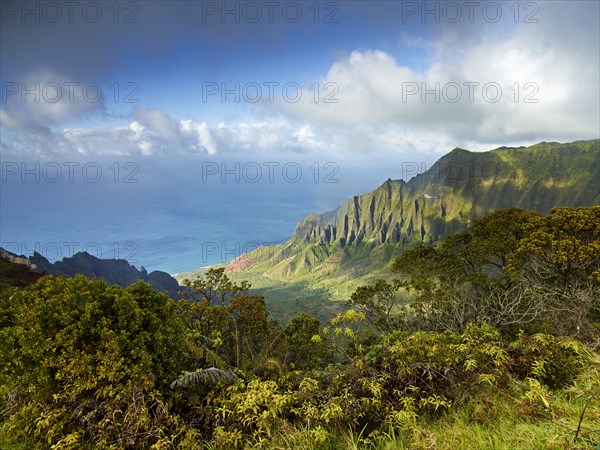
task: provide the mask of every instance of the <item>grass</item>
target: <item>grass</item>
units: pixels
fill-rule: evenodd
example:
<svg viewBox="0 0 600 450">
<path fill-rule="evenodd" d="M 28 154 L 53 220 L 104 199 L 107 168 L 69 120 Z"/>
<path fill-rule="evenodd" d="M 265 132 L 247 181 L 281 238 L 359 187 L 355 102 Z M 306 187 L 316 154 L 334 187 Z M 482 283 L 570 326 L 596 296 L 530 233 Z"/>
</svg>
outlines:
<svg viewBox="0 0 600 450">
<path fill-rule="evenodd" d="M 413 430 L 403 430 L 391 428 L 366 435 L 365 429 L 356 429 L 348 426 L 344 429 L 301 426 L 293 426 L 285 421 L 270 440 L 248 448 L 272 450 L 302 449 L 309 450 L 429 450 L 437 449 L 452 450 L 571 450 L 596 449 L 600 442 L 600 398 L 593 399 L 588 408 L 578 440 L 573 442 L 581 411 L 589 396 L 585 389 L 588 384 L 584 379 L 571 388 L 549 394 L 550 409 L 528 401 L 522 397 L 512 396 L 499 392 L 487 394 L 453 410 L 441 417 L 422 417 Z M 20 443 L 3 440 L 2 428 L 0 426 L 0 448 L 8 450 L 18 450 L 29 448 L 25 442 Z M 515 390 L 526 391 L 525 382 Z"/>
<path fill-rule="evenodd" d="M 574 386 L 562 390 L 547 392 L 548 408 L 540 401 L 531 401 L 525 395 L 528 389 L 526 381 L 517 383 L 510 394 L 506 392 L 490 392 L 453 409 L 441 417 L 421 417 L 413 429 L 403 430 L 392 428 L 377 431 L 367 436 L 364 430 L 348 427 L 344 429 L 316 429 L 293 427 L 287 424 L 274 435 L 272 441 L 256 447 L 271 450 L 289 449 L 360 450 L 424 450 L 428 449 L 461 450 L 572 450 L 595 449 L 600 446 L 600 397 L 595 397 L 590 403 L 582 424 L 582 429 L 576 443 L 574 439 L 582 409 L 589 399 L 592 385 L 597 388 L 600 383 L 600 373 L 595 369 L 583 375 Z"/>
</svg>

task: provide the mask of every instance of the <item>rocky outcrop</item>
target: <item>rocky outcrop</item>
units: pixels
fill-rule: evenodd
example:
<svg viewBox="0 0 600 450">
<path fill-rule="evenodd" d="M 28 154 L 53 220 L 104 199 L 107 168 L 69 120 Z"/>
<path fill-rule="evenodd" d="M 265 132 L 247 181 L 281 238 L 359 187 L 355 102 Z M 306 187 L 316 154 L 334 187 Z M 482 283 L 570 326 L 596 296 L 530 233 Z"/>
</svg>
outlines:
<svg viewBox="0 0 600 450">
<path fill-rule="evenodd" d="M 242 254 L 242 255 L 227 263 L 225 267 L 226 272 L 231 273 L 242 272 L 251 266 L 254 261 L 246 254 Z"/>
<path fill-rule="evenodd" d="M 35 267 L 26 257 L 14 254 L 0 247 L 0 289 L 7 287 L 21 287 L 33 283 L 43 275 L 35 271 Z"/>
<path fill-rule="evenodd" d="M 0 247 L 0 259 L 16 264 L 21 265 L 27 266 L 28 268 L 32 270 L 36 268 L 34 264 L 25 256 L 15 254 L 4 249 L 4 248 Z"/>
<path fill-rule="evenodd" d="M 34 265 L 39 272 L 60 276 L 72 277 L 80 273 L 89 278 L 102 278 L 111 284 L 115 284 L 125 287 L 141 280 L 148 283 L 160 292 L 164 292 L 173 298 L 178 298 L 180 287 L 177 281 L 166 272 L 159 271 L 147 272 L 143 267 L 139 270 L 125 260 L 121 259 L 100 259 L 86 252 L 80 252 L 51 264 L 42 254 L 35 253 L 28 259 L 29 263 Z"/>
</svg>

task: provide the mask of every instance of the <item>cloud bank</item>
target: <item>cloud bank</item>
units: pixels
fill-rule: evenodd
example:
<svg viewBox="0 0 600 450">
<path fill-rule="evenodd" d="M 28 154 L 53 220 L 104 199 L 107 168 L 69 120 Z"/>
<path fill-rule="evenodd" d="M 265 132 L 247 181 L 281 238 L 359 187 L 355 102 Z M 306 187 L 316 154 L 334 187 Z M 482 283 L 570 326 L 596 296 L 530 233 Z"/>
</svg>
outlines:
<svg viewBox="0 0 600 450">
<path fill-rule="evenodd" d="M 70 80 L 79 75 L 68 63 L 59 70 L 42 58 L 44 65 L 31 70 L 11 84 L 3 83 L 0 116 L 1 135 L 0 150 L 5 154 L 26 154 L 48 157 L 58 154 L 105 155 L 130 155 L 248 153 L 275 154 L 279 152 L 296 152 L 322 154 L 370 154 L 375 152 L 401 154 L 422 151 L 443 153 L 456 146 L 482 151 L 502 145 L 525 145 L 544 140 L 567 141 L 600 137 L 600 97 L 599 82 L 600 52 L 597 2 L 577 2 L 574 8 L 567 2 L 538 2 L 538 23 L 476 24 L 471 27 L 447 23 L 438 24 L 422 35 L 401 29 L 391 35 L 398 41 L 392 45 L 356 49 L 337 55 L 316 81 L 320 87 L 317 98 L 309 83 L 304 83 L 299 102 L 287 101 L 279 95 L 274 102 L 245 103 L 250 117 L 243 120 L 228 118 L 227 109 L 235 110 L 237 103 L 216 105 L 225 110 L 222 120 L 211 121 L 202 114 L 214 105 L 202 104 L 191 114 L 182 116 L 169 110 L 153 107 L 150 101 L 136 105 L 120 117 L 107 111 L 107 89 L 96 99 L 92 82 L 82 82 L 70 92 Z M 22 84 L 40 83 L 39 95 L 14 92 Z M 409 54 L 419 54 L 421 66 L 413 65 Z M 62 86 L 62 95 L 57 97 L 55 86 Z"/>
</svg>

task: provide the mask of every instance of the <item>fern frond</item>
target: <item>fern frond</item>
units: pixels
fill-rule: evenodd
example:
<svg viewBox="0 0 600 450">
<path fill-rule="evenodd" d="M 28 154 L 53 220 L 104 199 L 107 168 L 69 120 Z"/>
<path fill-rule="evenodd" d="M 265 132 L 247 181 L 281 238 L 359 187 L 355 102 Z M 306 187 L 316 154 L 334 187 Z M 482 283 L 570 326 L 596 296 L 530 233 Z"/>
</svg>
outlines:
<svg viewBox="0 0 600 450">
<path fill-rule="evenodd" d="M 213 350 L 205 347 L 202 351 L 202 356 L 209 365 L 210 363 L 213 367 L 222 368 L 227 366 L 226 362 L 219 356 L 217 352 Z"/>
<path fill-rule="evenodd" d="M 230 371 L 218 369 L 219 368 L 212 367 L 205 369 L 199 369 L 193 372 L 188 372 L 170 384 L 171 389 L 178 387 L 184 387 L 195 386 L 202 383 L 215 385 L 219 383 L 228 384 L 232 384 L 238 378 L 236 374 Z"/>
<path fill-rule="evenodd" d="M 207 347 L 204 347 L 192 342 L 186 342 L 186 350 L 191 353 L 200 365 L 209 364 L 215 367 L 219 368 L 223 368 L 227 366 L 226 362 L 219 356 L 217 352 Z"/>
</svg>

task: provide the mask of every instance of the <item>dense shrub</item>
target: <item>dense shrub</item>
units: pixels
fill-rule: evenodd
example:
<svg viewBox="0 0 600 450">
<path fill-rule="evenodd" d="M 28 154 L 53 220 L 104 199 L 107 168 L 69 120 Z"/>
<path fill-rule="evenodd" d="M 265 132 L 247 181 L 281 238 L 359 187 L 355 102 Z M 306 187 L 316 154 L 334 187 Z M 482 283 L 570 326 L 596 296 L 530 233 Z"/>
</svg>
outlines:
<svg viewBox="0 0 600 450">
<path fill-rule="evenodd" d="M 0 382 L 9 401 L 5 404 L 4 413 L 11 427 L 24 430 L 44 444 L 53 444 L 67 448 L 96 445 L 99 449 L 112 443 L 124 447 L 147 445 L 178 433 L 178 423 L 169 414 L 161 393 L 167 389 L 167 383 L 181 371 L 183 327 L 174 313 L 172 301 L 164 294 L 158 293 L 145 283 L 137 283 L 125 289 L 99 281 L 78 276 L 72 279 L 48 277 L 2 301 L 3 326 L 0 332 Z"/>
<path fill-rule="evenodd" d="M 382 448 L 432 448 L 437 445 L 430 427 L 437 423 L 458 423 L 460 442 L 444 436 L 439 445 L 460 448 L 500 447 L 492 423 L 499 415 L 528 428 L 541 419 L 550 424 L 537 448 L 577 448 L 571 437 L 556 441 L 557 436 L 578 428 L 584 406 L 589 423 L 600 420 L 594 394 L 600 387 L 600 358 L 588 344 L 598 339 L 599 208 L 558 209 L 546 217 L 517 210 L 503 210 L 475 222 L 468 233 L 452 235 L 438 246 L 424 246 L 407 251 L 394 266 L 404 278 L 359 289 L 348 304 L 356 307 L 336 316 L 322 327 L 318 320 L 303 313 L 282 328 L 269 317 L 263 297 L 250 294 L 248 283 L 231 283 L 223 269 L 209 269 L 204 277 L 188 282 L 188 297 L 175 302 L 141 282 L 124 289 L 80 276 L 70 279 L 45 277 L 30 286 L 10 285 L 0 290 L 0 448 L 141 448 L 229 449 L 253 447 L 364 448 L 383 442 Z M 597 430 L 583 425 L 577 441 L 596 445 Z M 405 309 L 403 288 L 410 288 L 414 303 Z M 480 433 L 471 446 L 471 425 Z M 530 448 L 531 440 L 523 439 L 517 448 Z M 556 419 L 568 415 L 570 422 Z"/>
</svg>

